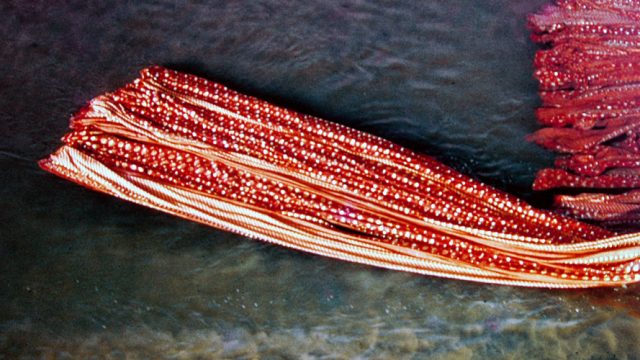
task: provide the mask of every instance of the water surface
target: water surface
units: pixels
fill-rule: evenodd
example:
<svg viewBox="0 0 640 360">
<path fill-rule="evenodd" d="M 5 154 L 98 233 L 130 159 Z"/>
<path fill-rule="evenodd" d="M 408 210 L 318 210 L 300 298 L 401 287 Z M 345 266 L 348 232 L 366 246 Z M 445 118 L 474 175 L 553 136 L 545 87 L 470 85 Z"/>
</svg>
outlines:
<svg viewBox="0 0 640 360">
<path fill-rule="evenodd" d="M 202 75 L 280 104 L 385 137 L 419 152 L 428 153 L 463 172 L 543 206 L 549 198 L 529 192 L 535 171 L 551 163 L 552 155 L 523 140 L 538 127 L 532 114 L 538 102 L 530 65 L 535 47 L 528 39 L 525 16 L 546 2 L 541 0 L 388 2 L 355 0 L 296 3 L 286 1 L 190 2 L 129 2 L 115 6 L 96 1 L 0 3 L 0 62 L 0 167 L 0 358 L 180 358 L 423 358 L 428 356 L 446 359 L 512 358 L 631 359 L 640 358 L 639 287 L 571 292 L 510 288 L 436 279 L 355 265 L 277 248 L 149 210 L 84 189 L 38 170 L 34 162 L 56 148 L 70 115 L 92 97 L 130 82 L 141 67 L 159 64 Z"/>
</svg>

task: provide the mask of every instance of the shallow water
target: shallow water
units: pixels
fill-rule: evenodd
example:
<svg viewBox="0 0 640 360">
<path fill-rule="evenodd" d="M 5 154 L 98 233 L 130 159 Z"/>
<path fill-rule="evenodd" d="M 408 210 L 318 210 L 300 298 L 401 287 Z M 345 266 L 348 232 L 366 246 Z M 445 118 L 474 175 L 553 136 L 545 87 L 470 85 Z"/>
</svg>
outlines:
<svg viewBox="0 0 640 360">
<path fill-rule="evenodd" d="M 640 357 L 640 287 L 571 292 L 510 288 L 436 279 L 354 265 L 281 249 L 208 228 L 86 190 L 38 170 L 34 162 L 57 147 L 71 113 L 92 97 L 130 81 L 141 67 L 156 63 L 202 75 L 271 101 L 385 137 L 412 149 L 432 155 L 466 173 L 542 205 L 549 199 L 528 191 L 536 170 L 550 163 L 553 156 L 522 139 L 537 127 L 532 111 L 538 102 L 530 65 L 535 46 L 529 42 L 524 17 L 546 1 L 430 1 L 413 5 L 391 2 L 351 1 L 293 4 L 287 1 L 208 2 L 194 1 L 130 3 L 115 7 L 83 1 L 50 6 L 43 2 L 0 3 L 0 62 L 0 130 L 4 135 L 0 141 L 0 358 L 207 358 L 444 358 L 537 358 L 634 359 Z"/>
</svg>

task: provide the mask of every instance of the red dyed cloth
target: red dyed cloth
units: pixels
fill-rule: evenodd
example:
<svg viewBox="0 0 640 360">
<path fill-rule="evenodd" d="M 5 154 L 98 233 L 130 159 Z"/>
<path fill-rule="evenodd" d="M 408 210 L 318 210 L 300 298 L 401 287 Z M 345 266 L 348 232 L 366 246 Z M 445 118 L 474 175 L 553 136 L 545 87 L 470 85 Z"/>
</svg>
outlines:
<svg viewBox="0 0 640 360">
<path fill-rule="evenodd" d="M 535 55 L 535 76 L 539 80 L 542 105 L 537 112 L 538 119 L 546 127 L 531 135 L 530 139 L 544 147 L 561 154 L 553 168 L 540 171 L 534 183 L 534 190 L 544 190 L 562 188 L 573 188 L 589 192 L 579 196 L 562 195 L 556 197 L 556 205 L 562 212 L 578 218 L 598 221 L 604 224 L 637 224 L 640 220 L 640 203 L 634 189 L 640 188 L 640 145 L 638 135 L 640 131 L 640 0 L 559 0 L 529 18 L 533 40 L 546 46 Z"/>
<path fill-rule="evenodd" d="M 518 199 L 465 176 L 424 155 L 418 154 L 380 138 L 314 117 L 291 111 L 234 91 L 216 83 L 160 67 L 144 69 L 138 79 L 116 91 L 95 98 L 72 118 L 71 131 L 63 138 L 64 146 L 40 163 L 44 169 L 92 189 L 194 221 L 286 247 L 348 261 L 428 275 L 506 285 L 561 288 L 611 286 L 640 281 L 640 236 L 618 236 L 603 229 L 532 207 Z"/>
</svg>

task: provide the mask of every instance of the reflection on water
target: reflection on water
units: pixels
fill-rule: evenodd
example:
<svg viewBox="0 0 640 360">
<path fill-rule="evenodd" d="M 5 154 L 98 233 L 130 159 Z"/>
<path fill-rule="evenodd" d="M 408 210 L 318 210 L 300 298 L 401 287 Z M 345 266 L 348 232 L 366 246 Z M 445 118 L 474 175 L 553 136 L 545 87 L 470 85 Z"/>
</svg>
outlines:
<svg viewBox="0 0 640 360">
<path fill-rule="evenodd" d="M 536 127 L 533 113 L 537 100 L 530 64 L 534 46 L 529 43 L 524 16 L 546 1 L 433 1 L 414 5 L 366 1 L 341 1 L 301 4 L 279 1 L 206 3 L 194 0 L 175 3 L 129 4 L 118 8 L 81 2 L 52 7 L 44 3 L 1 4 L 0 30 L 11 46 L 0 47 L 3 92 L 0 101 L 0 130 L 7 135 L 0 144 L 0 219 L 2 234 L 0 245 L 0 358 L 28 357 L 87 358 L 96 353 L 111 358 L 294 358 L 303 353 L 307 358 L 522 358 L 637 358 L 640 353 L 639 287 L 572 292 L 519 289 L 436 279 L 354 265 L 280 249 L 175 218 L 91 192 L 44 173 L 33 162 L 55 148 L 67 125 L 66 118 L 87 99 L 128 82 L 142 66 L 157 63 L 197 73 L 282 104 L 388 138 L 418 151 L 428 153 L 469 174 L 541 204 L 546 200 L 528 192 L 534 172 L 553 157 L 522 139 Z"/>
</svg>

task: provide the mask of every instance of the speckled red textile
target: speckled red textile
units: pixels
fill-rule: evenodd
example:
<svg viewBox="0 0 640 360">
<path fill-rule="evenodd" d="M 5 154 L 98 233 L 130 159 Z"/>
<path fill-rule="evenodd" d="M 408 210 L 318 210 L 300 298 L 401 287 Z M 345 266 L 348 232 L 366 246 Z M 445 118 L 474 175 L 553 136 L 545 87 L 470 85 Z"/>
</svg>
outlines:
<svg viewBox="0 0 640 360">
<path fill-rule="evenodd" d="M 561 195 L 556 197 L 556 204 L 561 211 L 578 218 L 598 221 L 604 224 L 623 224 L 638 225 L 640 218 L 640 155 L 640 2 L 633 0 L 565 0 L 549 6 L 539 13 L 529 18 L 534 40 L 549 47 L 537 52 L 535 59 L 535 75 L 539 82 L 543 106 L 537 110 L 537 118 L 546 127 L 532 135 L 531 139 L 542 146 L 562 154 L 555 163 L 555 167 L 540 171 L 534 183 L 534 189 L 574 188 L 592 192 L 577 196 Z"/>
<path fill-rule="evenodd" d="M 141 71 L 141 77 L 122 88 L 94 99 L 71 119 L 71 131 L 63 138 L 64 146 L 40 163 L 44 169 L 95 190 L 205 224 L 291 248 L 353 262 L 430 275 L 499 284 L 563 288 L 620 285 L 640 280 L 640 236 L 617 236 L 599 228 L 536 209 L 515 198 L 465 176 L 428 157 L 410 151 L 385 140 L 340 125 L 278 107 L 201 78 L 155 66 Z"/>
</svg>

